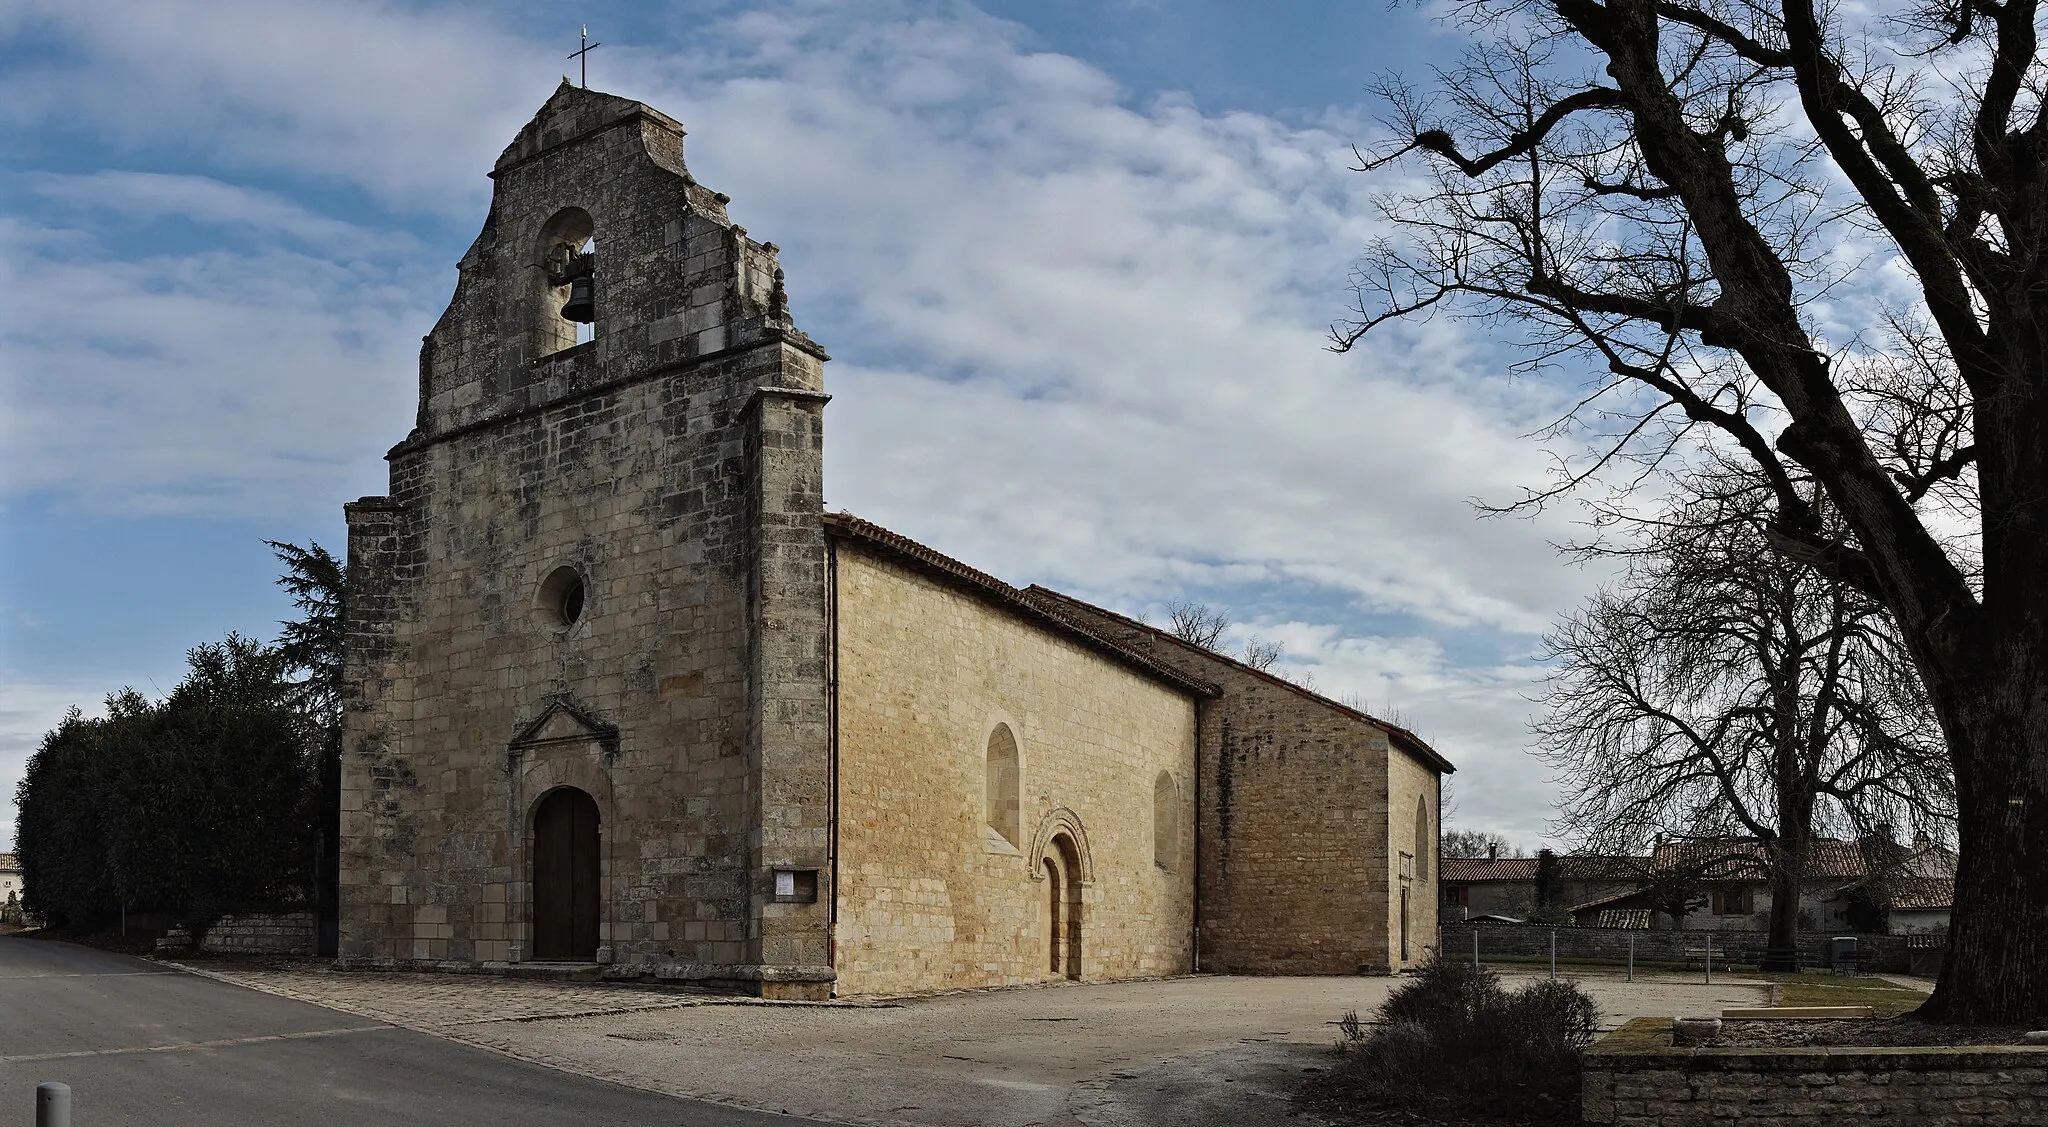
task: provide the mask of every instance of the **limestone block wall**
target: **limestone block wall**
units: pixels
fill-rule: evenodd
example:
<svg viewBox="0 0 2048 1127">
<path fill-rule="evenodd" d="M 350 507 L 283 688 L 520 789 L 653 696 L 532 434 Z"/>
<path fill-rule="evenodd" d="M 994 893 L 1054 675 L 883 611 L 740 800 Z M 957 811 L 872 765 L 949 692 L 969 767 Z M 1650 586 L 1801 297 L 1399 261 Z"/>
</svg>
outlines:
<svg viewBox="0 0 2048 1127">
<path fill-rule="evenodd" d="M 1394 858 L 1389 849 L 1387 734 L 1305 700 L 1283 686 L 1260 684 L 1231 685 L 1203 718 L 1203 970 L 1222 973 L 1383 973 L 1391 969 Z"/>
<path fill-rule="evenodd" d="M 1387 883 L 1390 926 L 1386 964 L 1396 969 L 1414 966 L 1427 959 L 1437 947 L 1440 899 L 1438 878 L 1440 774 L 1399 743 L 1391 742 L 1386 757 L 1388 806 L 1387 811 L 1388 855 L 1393 860 Z"/>
<path fill-rule="evenodd" d="M 341 847 L 341 957 L 363 963 L 497 962 L 532 958 L 531 837 L 535 807 L 550 790 L 573 785 L 595 798 L 601 829 L 599 959 L 737 982 L 828 977 L 826 908 L 769 904 L 770 864 L 826 868 L 828 734 L 823 651 L 822 352 L 788 324 L 773 247 L 751 241 L 682 165 L 682 129 L 638 103 L 564 86 L 498 161 L 492 212 L 466 257 L 454 299 L 421 350 L 418 425 L 391 453 L 391 493 L 350 505 Z M 586 236 L 595 239 L 596 339 L 577 345 L 547 263 Z M 573 567 L 585 583 L 580 617 L 567 624 L 545 594 L 551 572 Z M 765 809 L 774 811 L 777 833 L 758 833 Z"/>
<path fill-rule="evenodd" d="M 1611 1050 L 1598 1045 L 1587 1057 L 1582 1092 L 1582 1121 L 1601 1127 L 1764 1127 L 1811 1123 L 1881 1123 L 1915 1127 L 2029 1127 L 2048 1122 L 2048 1047 L 2020 1046 L 1941 1048 L 1676 1048 Z M 1644 1040 L 1644 1018 L 1623 1029 L 1636 1042 Z"/>
<path fill-rule="evenodd" d="M 1090 981 L 1191 971 L 1194 827 L 1187 815 L 1195 750 L 1195 711 L 1191 696 L 958 587 L 857 544 L 841 541 L 836 548 L 839 767 L 837 973 L 841 994 L 893 993 L 1059 979 L 1049 960 L 1050 893 L 1040 865 L 1053 829 L 1077 826 L 1091 880 L 1082 891 L 1080 977 Z M 1020 840 L 1012 844 L 987 831 L 985 801 L 987 747 L 997 724 L 1012 732 L 1019 752 Z M 1155 855 L 1155 786 L 1162 771 L 1176 780 L 1183 803 L 1163 865 Z"/>
<path fill-rule="evenodd" d="M 1427 802 L 1427 880 L 1410 877 L 1410 964 L 1435 942 L 1436 778 L 1449 764 L 1393 746 L 1389 728 L 1355 710 L 1127 617 L 1036 586 L 1027 592 L 1041 604 L 1173 669 L 1216 685 L 1221 694 L 1202 705 L 1198 780 L 1200 879 L 1200 968 L 1209 972 L 1318 974 L 1385 973 L 1400 967 L 1400 852 L 1417 850 L 1416 803 Z"/>
<path fill-rule="evenodd" d="M 197 946 L 201 951 L 219 954 L 266 954 L 313 955 L 316 949 L 315 915 L 310 911 L 279 913 L 257 913 L 223 916 L 208 929 Z"/>
</svg>

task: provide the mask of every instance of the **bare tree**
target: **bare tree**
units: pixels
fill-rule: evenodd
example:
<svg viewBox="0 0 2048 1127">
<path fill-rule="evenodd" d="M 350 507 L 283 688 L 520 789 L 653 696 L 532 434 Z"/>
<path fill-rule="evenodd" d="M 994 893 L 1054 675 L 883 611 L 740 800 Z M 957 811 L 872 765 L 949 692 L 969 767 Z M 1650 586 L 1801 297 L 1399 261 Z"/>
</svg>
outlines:
<svg viewBox="0 0 2048 1127">
<path fill-rule="evenodd" d="M 1556 487 L 1655 460 L 1690 441 L 1719 443 L 1750 461 L 1771 490 L 1770 547 L 1880 602 L 1917 669 L 1954 760 L 1961 820 L 1955 916 L 1942 978 L 1921 1016 L 1955 1022 L 2016 1023 L 2048 1012 L 2048 793 L 2048 520 L 2048 177 L 2048 60 L 2039 49 L 2040 0 L 1912 0 L 1822 7 L 1809 0 L 1453 0 L 1481 45 L 1430 88 L 1382 82 L 1396 141 L 1360 169 L 1419 153 L 1434 175 L 1382 206 L 1398 236 L 1368 249 L 1357 274 L 1357 317 L 1336 327 L 1336 347 L 1349 348 L 1389 319 L 1456 311 L 1520 331 L 1527 368 L 1580 363 L 1600 374 L 1565 423 L 1607 438 Z M 1813 481 L 1841 522 L 1831 531 L 1802 476 Z"/>
<path fill-rule="evenodd" d="M 1636 886 L 1636 893 L 1652 912 L 1670 918 L 1673 930 L 1682 930 L 1689 915 L 1708 904 L 1707 882 L 1713 877 L 1725 876 L 1728 868 L 1725 859 L 1712 853 L 1688 852 L 1660 859 L 1654 851 L 1642 857 L 1626 856 L 1613 858 L 1620 872 L 1625 873 Z"/>
<path fill-rule="evenodd" d="M 1284 649 L 1282 643 L 1254 636 L 1247 639 L 1241 660 L 1246 664 L 1261 671 L 1269 671 L 1283 655 Z"/>
<path fill-rule="evenodd" d="M 1175 637 L 1207 649 L 1216 650 L 1222 638 L 1232 624 L 1227 615 L 1220 610 L 1203 604 L 1186 601 L 1175 601 L 1168 606 L 1169 619 L 1168 632 Z"/>
<path fill-rule="evenodd" d="M 1487 831 L 1447 827 L 1441 831 L 1440 850 L 1443 857 L 1450 858 L 1477 859 L 1493 857 L 1510 858 L 1522 858 L 1528 855 L 1524 848 L 1512 845 L 1501 835 Z"/>
<path fill-rule="evenodd" d="M 1169 620 L 1168 633 L 1182 640 L 1219 653 L 1223 652 L 1221 642 L 1233 623 L 1225 612 L 1207 605 L 1184 600 L 1171 603 L 1168 608 Z M 1283 645 L 1277 641 L 1269 641 L 1257 636 L 1247 638 L 1240 660 L 1259 671 L 1270 671 L 1283 655 Z M 1305 687 L 1313 687 L 1313 677 L 1306 677 L 1300 682 Z"/>
<path fill-rule="evenodd" d="M 1632 540 L 1586 549 L 1625 556 L 1624 575 L 1563 622 L 1546 641 L 1555 664 L 1543 698 L 1549 713 L 1535 725 L 1540 750 L 1565 782 L 1560 821 L 1564 831 L 1602 852 L 1630 853 L 1667 834 L 1689 839 L 1754 838 L 1762 847 L 1772 887 L 1768 942 L 1784 970 L 1796 959 L 1799 895 L 1811 843 L 1820 836 L 1860 836 L 1883 824 L 1944 829 L 1953 815 L 1953 783 L 1939 729 L 1932 721 L 1911 660 L 1883 608 L 1868 593 L 1769 548 L 1769 486 L 1737 464 L 1722 463 L 1686 476 L 1679 501 L 1659 519 L 1639 522 Z M 1831 504 L 1817 496 L 1811 505 L 1823 534 L 1840 534 Z"/>
</svg>

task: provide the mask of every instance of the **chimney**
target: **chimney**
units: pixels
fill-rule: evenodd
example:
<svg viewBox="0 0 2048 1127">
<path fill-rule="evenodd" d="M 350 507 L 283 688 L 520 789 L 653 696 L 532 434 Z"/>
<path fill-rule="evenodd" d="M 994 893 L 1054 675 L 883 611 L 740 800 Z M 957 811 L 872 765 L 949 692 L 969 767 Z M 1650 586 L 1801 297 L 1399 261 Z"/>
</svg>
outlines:
<svg viewBox="0 0 2048 1127">
<path fill-rule="evenodd" d="M 1498 842 L 1489 842 L 1488 849 L 1488 861 L 1494 861 L 1498 859 Z"/>
</svg>

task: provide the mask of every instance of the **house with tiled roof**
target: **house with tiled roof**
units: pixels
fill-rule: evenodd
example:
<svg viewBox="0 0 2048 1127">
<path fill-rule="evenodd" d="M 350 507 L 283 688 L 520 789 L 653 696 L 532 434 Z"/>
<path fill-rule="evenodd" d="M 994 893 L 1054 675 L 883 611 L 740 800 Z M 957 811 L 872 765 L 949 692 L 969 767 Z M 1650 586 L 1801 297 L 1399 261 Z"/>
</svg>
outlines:
<svg viewBox="0 0 2048 1127">
<path fill-rule="evenodd" d="M 1580 904 L 1599 902 L 1635 891 L 1635 877 L 1647 863 L 1647 858 L 1575 854 L 1553 854 L 1516 858 L 1499 856 L 1494 848 L 1486 858 L 1446 858 L 1443 862 L 1443 897 L 1445 918 L 1448 922 L 1484 916 L 1526 918 L 1536 912 L 1543 890 L 1542 866 L 1551 864 L 1549 897 L 1552 904 L 1565 911 L 1575 911 Z"/>
<path fill-rule="evenodd" d="M 1952 907 L 1957 856 L 1953 849 L 1922 836 L 1910 847 L 1875 850 L 1879 855 L 1870 875 L 1847 891 L 1862 912 L 1859 922 L 1868 925 L 1874 921 L 1890 934 L 1934 934 L 1948 931 Z"/>
<path fill-rule="evenodd" d="M 23 891 L 23 874 L 17 855 L 10 853 L 0 853 L 0 912 L 4 912 L 11 908 L 18 909 Z"/>
<path fill-rule="evenodd" d="M 1703 892 L 1705 903 L 1698 912 L 1688 915 L 1683 925 L 1696 929 L 1757 930 L 1768 922 L 1773 900 L 1768 845 L 1750 837 L 1716 839 L 1689 839 L 1664 843 L 1655 850 L 1652 867 L 1659 872 L 1689 874 Z M 1822 838 L 1809 843 L 1799 897 L 1799 929 L 1804 931 L 1845 929 L 1851 925 L 1852 902 L 1846 891 L 1868 875 L 1869 867 L 1859 842 Z"/>
<path fill-rule="evenodd" d="M 1551 900 L 1581 926 L 1646 926 L 1749 931 L 1761 928 L 1768 919 L 1773 896 L 1767 845 L 1753 838 L 1667 840 L 1646 856 L 1556 855 Z M 1446 919 L 1483 915 L 1527 917 L 1540 901 L 1539 858 L 1493 858 L 1444 861 L 1444 887 Z M 1865 887 L 1873 871 L 1863 843 L 1823 838 L 1810 844 L 1799 904 L 1801 930 L 1845 930 L 1860 921 L 1857 890 Z M 1700 906 L 1675 920 L 1651 888 L 1675 882 L 1690 890 Z M 1894 885 L 1903 902 L 1915 896 L 1939 898 L 1939 884 L 1930 882 L 1906 892 L 1906 884 Z"/>
</svg>

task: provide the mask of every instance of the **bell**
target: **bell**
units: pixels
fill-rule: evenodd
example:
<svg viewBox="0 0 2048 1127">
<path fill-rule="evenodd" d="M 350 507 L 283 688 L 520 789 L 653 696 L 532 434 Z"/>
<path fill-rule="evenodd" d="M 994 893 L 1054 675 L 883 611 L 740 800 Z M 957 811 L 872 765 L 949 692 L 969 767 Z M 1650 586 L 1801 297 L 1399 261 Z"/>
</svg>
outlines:
<svg viewBox="0 0 2048 1127">
<path fill-rule="evenodd" d="M 595 319 L 594 292 L 594 278 L 587 274 L 576 278 L 571 282 L 569 298 L 560 311 L 561 316 L 571 321 L 582 323 L 593 323 Z"/>
</svg>

